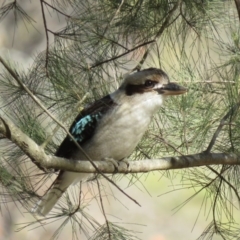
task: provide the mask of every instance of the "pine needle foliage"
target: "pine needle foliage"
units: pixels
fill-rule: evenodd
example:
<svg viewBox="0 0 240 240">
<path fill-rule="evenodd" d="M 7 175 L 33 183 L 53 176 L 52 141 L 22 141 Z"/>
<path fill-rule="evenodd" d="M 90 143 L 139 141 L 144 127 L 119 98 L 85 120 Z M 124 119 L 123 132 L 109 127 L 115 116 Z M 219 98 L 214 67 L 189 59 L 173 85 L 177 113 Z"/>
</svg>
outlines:
<svg viewBox="0 0 240 240">
<path fill-rule="evenodd" d="M 226 153 L 240 155 L 240 100 L 239 96 L 240 74 L 240 39 L 238 11 L 236 1 L 180 0 L 173 1 L 161 0 L 105 0 L 101 1 L 55 0 L 50 3 L 40 0 L 45 33 L 47 41 L 45 50 L 37 56 L 31 68 L 27 72 L 23 70 L 11 59 L 5 59 L 9 68 L 2 66 L 0 74 L 0 114 L 12 120 L 14 124 L 38 144 L 42 146 L 47 154 L 53 154 L 65 136 L 65 132 L 48 113 L 50 113 L 68 127 L 84 105 L 101 97 L 117 88 L 125 74 L 152 66 L 162 68 L 176 81 L 188 87 L 189 92 L 183 96 L 169 99 L 154 118 L 142 141 L 130 158 L 135 160 L 158 158 L 166 156 L 182 156 L 206 152 Z M 194 194 L 183 203 L 176 207 L 176 211 L 184 207 L 193 198 L 198 195 L 202 195 L 202 204 L 199 208 L 201 213 L 206 216 L 209 224 L 198 239 L 213 239 L 217 236 L 221 239 L 239 239 L 239 214 L 240 196 L 239 165 L 204 166 L 203 167 L 170 171 L 165 174 L 171 182 L 175 176 L 179 176 L 179 187 L 193 189 Z M 29 222 L 19 229 L 43 226 L 59 221 L 59 227 L 51 238 L 58 239 L 68 224 L 72 226 L 72 239 L 78 239 L 80 235 L 85 235 L 87 239 L 132 240 L 137 238 L 134 232 L 114 221 L 110 214 L 106 214 L 104 205 L 114 196 L 108 191 L 101 178 L 88 182 L 87 192 L 83 193 L 82 186 L 71 187 L 61 200 L 50 216 Z M 1 201 L 0 210 L 12 201 L 19 206 L 19 210 L 31 214 L 31 208 L 51 183 L 56 175 L 56 169 L 44 169 L 26 155 L 23 151 L 1 134 L 0 145 L 0 165 Z M 21 5 L 20 1 L 4 2 L 0 6 L 0 20 L 4 20 L 13 14 L 17 23 L 21 18 L 27 26 L 35 23 Z M 66 19 L 65 28 L 49 30 L 47 16 L 48 11 Z M 95 200 L 105 223 L 100 223 L 95 216 L 87 212 Z M 48 114 L 26 90 L 25 86 L 46 107 Z M 139 175 L 131 176 L 129 185 L 141 180 Z M 49 34 L 54 36 L 53 44 L 48 43 Z M 8 69 L 14 69 L 13 74 Z M 112 178 L 117 182 L 118 178 Z"/>
</svg>

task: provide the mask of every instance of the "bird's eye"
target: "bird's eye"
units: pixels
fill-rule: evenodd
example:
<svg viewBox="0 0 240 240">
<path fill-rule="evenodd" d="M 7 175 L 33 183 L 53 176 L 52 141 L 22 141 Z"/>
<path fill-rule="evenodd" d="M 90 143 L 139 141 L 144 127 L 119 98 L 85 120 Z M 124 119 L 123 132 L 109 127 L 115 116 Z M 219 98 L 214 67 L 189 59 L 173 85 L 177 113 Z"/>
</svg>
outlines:
<svg viewBox="0 0 240 240">
<path fill-rule="evenodd" d="M 146 80 L 144 85 L 147 87 L 154 87 L 155 86 L 155 82 L 150 80 Z"/>
</svg>

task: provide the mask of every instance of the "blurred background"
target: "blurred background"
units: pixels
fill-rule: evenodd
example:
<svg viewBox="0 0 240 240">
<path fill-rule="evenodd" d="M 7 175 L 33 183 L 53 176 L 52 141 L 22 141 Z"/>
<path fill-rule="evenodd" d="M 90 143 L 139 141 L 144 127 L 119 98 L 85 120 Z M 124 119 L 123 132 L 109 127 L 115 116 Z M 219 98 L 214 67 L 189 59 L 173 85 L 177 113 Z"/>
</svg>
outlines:
<svg viewBox="0 0 240 240">
<path fill-rule="evenodd" d="M 155 172 L 148 174 L 139 174 L 132 181 L 131 176 L 123 176 L 118 185 L 139 202 L 140 206 L 138 206 L 121 193 L 102 180 L 106 193 L 111 194 L 104 201 L 104 205 L 106 209 L 106 213 L 112 221 L 121 222 L 123 226 L 135 232 L 139 239 L 150 240 L 176 240 L 197 239 L 207 226 L 210 213 L 204 212 L 207 207 L 203 205 L 204 194 L 199 194 L 187 201 L 194 193 L 193 189 L 189 190 L 186 182 L 186 189 L 178 183 L 185 171 L 172 171 L 170 172 Z M 43 22 L 40 1 L 23 1 L 18 1 L 22 7 L 35 22 L 32 24 L 27 23 L 18 15 L 10 14 L 0 20 L 0 55 L 27 71 L 31 66 L 36 56 L 46 48 L 46 37 Z M 62 221 L 57 221 L 42 227 L 27 227 L 19 231 L 23 225 L 34 220 L 30 214 L 22 214 L 17 205 L 10 203 L 1 206 L 0 229 L 0 240 L 29 239 L 49 239 L 60 225 Z M 49 29 L 54 31 L 61 30 L 65 24 L 66 19 L 62 16 L 51 11 L 46 16 Z M 88 207 L 89 213 L 103 223 L 104 219 L 97 203 L 92 200 Z M 71 239 L 72 229 L 69 222 L 69 227 L 64 229 L 60 234 L 58 239 Z M 96 187 L 96 183 L 90 183 L 83 187 L 85 194 L 90 196 Z M 49 33 L 49 42 L 53 43 L 53 36 Z M 0 0 L 0 6 L 5 4 L 9 1 Z M 81 239 L 86 239 L 83 233 Z"/>
</svg>

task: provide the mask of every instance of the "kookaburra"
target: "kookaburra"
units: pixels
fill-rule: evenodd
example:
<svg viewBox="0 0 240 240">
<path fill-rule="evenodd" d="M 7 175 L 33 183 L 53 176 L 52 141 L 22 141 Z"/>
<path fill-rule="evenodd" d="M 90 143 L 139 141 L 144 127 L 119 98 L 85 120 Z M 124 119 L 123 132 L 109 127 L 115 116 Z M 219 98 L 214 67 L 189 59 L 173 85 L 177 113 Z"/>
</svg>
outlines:
<svg viewBox="0 0 240 240">
<path fill-rule="evenodd" d="M 81 111 L 72 124 L 69 131 L 91 159 L 96 160 L 112 159 L 120 161 L 128 157 L 133 151 L 141 139 L 147 129 L 152 117 L 162 105 L 166 96 L 173 95 L 177 95 L 185 93 L 187 89 L 175 83 L 171 83 L 166 73 L 160 69 L 150 68 L 136 72 L 127 76 L 119 88 L 114 92 L 94 102 Z M 40 201 L 38 202 L 33 211 L 45 216 L 54 206 L 62 195 L 72 183 L 85 180 L 92 176 L 92 174 L 71 172 L 61 170 L 56 179 Z M 86 160 L 85 156 L 72 140 L 67 136 L 61 144 L 55 155 L 59 157 L 76 160 Z"/>
</svg>

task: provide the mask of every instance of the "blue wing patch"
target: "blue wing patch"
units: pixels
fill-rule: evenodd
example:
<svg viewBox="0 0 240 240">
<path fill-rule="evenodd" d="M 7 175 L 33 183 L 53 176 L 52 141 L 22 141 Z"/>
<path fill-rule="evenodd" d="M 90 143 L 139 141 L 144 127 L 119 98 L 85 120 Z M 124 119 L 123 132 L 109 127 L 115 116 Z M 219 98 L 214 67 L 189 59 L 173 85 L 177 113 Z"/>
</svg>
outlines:
<svg viewBox="0 0 240 240">
<path fill-rule="evenodd" d="M 94 131 L 99 120 L 101 119 L 102 115 L 101 113 L 95 113 L 97 114 L 88 115 L 82 118 L 74 124 L 70 130 L 70 133 L 74 136 L 75 140 L 79 142 L 80 143 L 89 138 L 89 135 L 91 135 L 93 131 Z"/>
<path fill-rule="evenodd" d="M 79 144 L 82 146 L 89 140 L 90 140 L 94 133 L 98 124 L 98 123 L 104 115 L 108 111 L 115 105 L 114 101 L 111 99 L 110 95 L 108 95 L 104 97 L 91 104 L 87 107 L 81 111 L 72 124 L 69 130 L 69 131 Z M 71 158 L 74 153 L 74 152 L 78 150 L 78 148 L 76 145 L 72 140 L 72 139 L 67 136 L 61 144 L 55 154 L 57 157 Z"/>
</svg>

